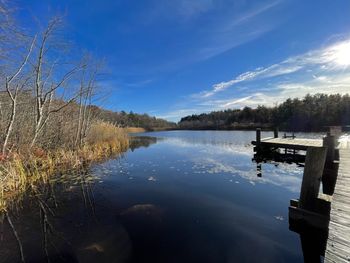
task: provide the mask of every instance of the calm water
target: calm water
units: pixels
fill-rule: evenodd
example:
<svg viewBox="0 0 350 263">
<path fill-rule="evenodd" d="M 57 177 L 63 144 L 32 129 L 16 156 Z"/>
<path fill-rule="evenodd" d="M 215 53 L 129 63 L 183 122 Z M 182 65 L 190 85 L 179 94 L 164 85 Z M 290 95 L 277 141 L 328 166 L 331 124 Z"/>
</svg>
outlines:
<svg viewBox="0 0 350 263">
<path fill-rule="evenodd" d="M 123 156 L 95 166 L 85 173 L 63 183 L 57 183 L 40 191 L 37 195 L 29 194 L 18 207 L 11 210 L 9 214 L 18 237 L 18 241 L 6 219 L 1 227 L 0 262 L 20 262 L 19 242 L 20 242 L 26 262 L 47 262 L 47 258 L 52 262 L 303 262 L 303 256 L 299 236 L 288 229 L 288 210 L 289 200 L 298 197 L 301 183 L 302 169 L 294 165 L 284 165 L 262 164 L 262 177 L 258 177 L 256 164 L 251 161 L 253 153 L 250 141 L 254 139 L 256 132 L 226 131 L 174 131 L 139 134 L 146 137 L 135 138 L 132 148 Z M 267 133 L 262 136 L 272 135 Z"/>
</svg>

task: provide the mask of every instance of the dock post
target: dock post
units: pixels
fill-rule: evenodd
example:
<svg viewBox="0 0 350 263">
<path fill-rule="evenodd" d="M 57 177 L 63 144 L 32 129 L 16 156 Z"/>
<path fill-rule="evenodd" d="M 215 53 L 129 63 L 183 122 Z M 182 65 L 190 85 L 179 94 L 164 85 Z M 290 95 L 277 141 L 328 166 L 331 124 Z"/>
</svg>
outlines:
<svg viewBox="0 0 350 263">
<path fill-rule="evenodd" d="M 306 158 L 305 162 L 305 166 L 302 183 L 299 203 L 299 207 L 306 210 L 312 211 L 315 209 L 315 205 L 319 192 L 320 185 L 325 164 L 327 151 L 326 147 L 309 147 L 307 150 Z"/>
<path fill-rule="evenodd" d="M 327 166 L 331 166 L 335 158 L 335 136 L 334 136 L 329 133 L 327 133 L 327 136 L 323 138 L 323 146 L 326 147 L 327 147 L 327 157 L 326 162 Z"/>
<path fill-rule="evenodd" d="M 279 130 L 278 127 L 275 127 L 274 132 L 274 138 L 278 138 L 278 134 Z"/>
<path fill-rule="evenodd" d="M 336 151 L 335 147 L 336 137 L 329 132 L 326 137 L 323 138 L 323 146 L 327 148 L 327 153 L 325 167 L 322 178 L 323 192 L 324 194 L 333 195 L 337 177 L 338 171 L 338 163 L 333 162 L 336 158 Z"/>
<path fill-rule="evenodd" d="M 256 144 L 257 148 L 260 148 L 261 140 L 261 128 L 257 128 L 256 131 Z"/>
<path fill-rule="evenodd" d="M 261 128 L 257 128 L 256 131 L 256 148 L 255 146 L 256 151 L 255 151 L 258 157 L 261 153 Z"/>
</svg>

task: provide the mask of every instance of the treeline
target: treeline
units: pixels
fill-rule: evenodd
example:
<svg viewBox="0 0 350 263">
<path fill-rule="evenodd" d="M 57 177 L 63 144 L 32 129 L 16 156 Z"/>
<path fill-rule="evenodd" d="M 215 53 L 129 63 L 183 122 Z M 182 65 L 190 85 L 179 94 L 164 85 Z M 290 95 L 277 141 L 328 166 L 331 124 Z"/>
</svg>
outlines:
<svg viewBox="0 0 350 263">
<path fill-rule="evenodd" d="M 147 130 L 172 129 L 177 127 L 177 124 L 163 119 L 157 118 L 153 116 L 149 116 L 148 114 L 141 114 L 133 113 L 132 111 L 128 113 L 124 111 L 116 112 L 107 110 L 94 106 L 93 110 L 100 118 L 113 124 L 119 127 L 138 127 L 143 128 Z"/>
<path fill-rule="evenodd" d="M 216 111 L 206 114 L 193 115 L 182 118 L 178 124 L 180 128 L 185 129 L 253 129 L 257 127 L 269 128 L 278 127 L 281 129 L 292 131 L 322 131 L 327 130 L 327 126 L 343 126 L 350 125 L 350 98 L 349 94 L 344 95 L 336 94 L 331 95 L 323 94 L 318 94 L 314 95 L 307 95 L 301 99 L 288 99 L 282 103 L 274 107 L 259 106 L 255 109 L 248 107 L 241 109 L 231 109 L 220 111 Z"/>
</svg>

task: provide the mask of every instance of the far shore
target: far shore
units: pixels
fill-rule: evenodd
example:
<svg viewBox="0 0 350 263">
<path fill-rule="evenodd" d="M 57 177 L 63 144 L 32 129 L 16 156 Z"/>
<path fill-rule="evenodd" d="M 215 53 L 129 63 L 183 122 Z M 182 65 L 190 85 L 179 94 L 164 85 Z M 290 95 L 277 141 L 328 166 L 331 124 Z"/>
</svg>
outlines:
<svg viewBox="0 0 350 263">
<path fill-rule="evenodd" d="M 188 127 L 166 128 L 159 128 L 147 129 L 140 127 L 129 127 L 125 129 L 129 133 L 141 133 L 145 132 L 166 131 L 254 131 L 259 128 L 263 131 L 267 132 L 270 131 L 274 131 L 275 129 L 272 125 L 271 127 L 261 126 L 253 126 L 249 127 L 247 126 L 244 126 L 240 127 Z M 316 130 L 295 130 L 283 129 L 279 129 L 280 132 L 286 132 L 290 133 L 295 132 L 306 132 L 323 133 L 328 131 L 329 129 L 328 127 L 324 127 Z M 347 129 L 343 129 L 343 131 L 347 131 Z"/>
</svg>

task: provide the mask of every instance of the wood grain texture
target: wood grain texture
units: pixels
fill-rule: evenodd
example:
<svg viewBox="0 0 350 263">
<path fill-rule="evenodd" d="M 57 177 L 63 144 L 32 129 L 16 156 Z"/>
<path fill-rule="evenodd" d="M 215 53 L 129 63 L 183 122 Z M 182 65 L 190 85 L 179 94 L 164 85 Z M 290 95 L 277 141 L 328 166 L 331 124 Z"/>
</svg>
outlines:
<svg viewBox="0 0 350 263">
<path fill-rule="evenodd" d="M 340 159 L 337 182 L 335 187 L 335 191 L 331 205 L 331 210 L 329 228 L 329 233 L 327 242 L 327 246 L 325 254 L 325 262 L 350 262 L 350 141 L 348 137 L 348 141 L 344 141 L 339 145 L 340 149 L 339 151 Z"/>
</svg>

